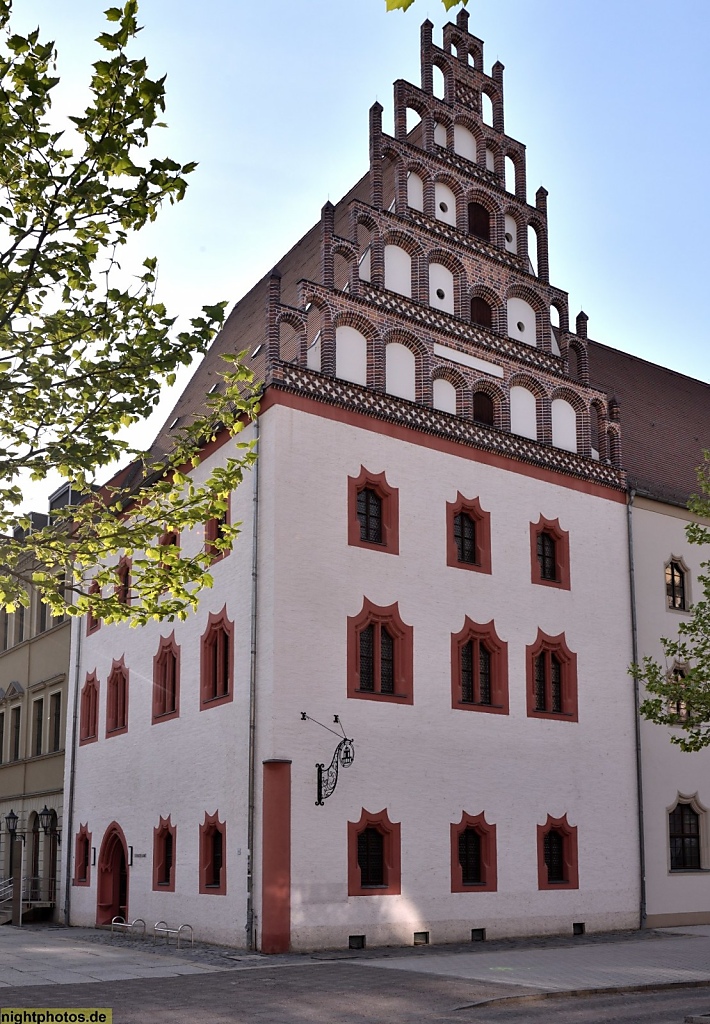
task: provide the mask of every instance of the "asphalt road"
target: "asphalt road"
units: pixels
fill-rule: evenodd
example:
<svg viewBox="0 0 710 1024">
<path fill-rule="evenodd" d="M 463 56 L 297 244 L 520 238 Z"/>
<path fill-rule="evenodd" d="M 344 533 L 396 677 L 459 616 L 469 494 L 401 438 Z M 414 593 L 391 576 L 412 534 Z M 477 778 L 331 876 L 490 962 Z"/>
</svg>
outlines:
<svg viewBox="0 0 710 1024">
<path fill-rule="evenodd" d="M 534 1024 L 551 1020 L 563 1024 L 607 1022 L 614 1024 L 681 1024 L 686 1015 L 710 1013 L 710 987 L 682 987 L 652 992 L 626 992 L 608 996 L 525 996 L 520 986 L 492 985 L 410 971 L 374 970 L 356 961 L 326 962 L 304 961 L 302 965 L 219 972 L 209 975 L 129 981 L 2 989 L 0 1000 L 2 1007 L 112 1007 L 114 1024 L 195 1024 L 394 1024 Z"/>
</svg>

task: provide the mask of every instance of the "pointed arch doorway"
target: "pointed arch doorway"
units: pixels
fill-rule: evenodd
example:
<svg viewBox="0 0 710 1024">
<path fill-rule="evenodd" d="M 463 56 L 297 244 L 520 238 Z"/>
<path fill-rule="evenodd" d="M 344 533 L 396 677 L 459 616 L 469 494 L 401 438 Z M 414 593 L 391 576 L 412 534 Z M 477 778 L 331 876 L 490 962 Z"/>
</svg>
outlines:
<svg viewBox="0 0 710 1024">
<path fill-rule="evenodd" d="M 114 821 L 107 828 L 101 845 L 98 866 L 97 909 L 96 924 L 100 925 L 110 923 L 113 917 L 120 915 L 127 919 L 128 895 L 128 851 L 124 833 L 119 825 Z"/>
</svg>

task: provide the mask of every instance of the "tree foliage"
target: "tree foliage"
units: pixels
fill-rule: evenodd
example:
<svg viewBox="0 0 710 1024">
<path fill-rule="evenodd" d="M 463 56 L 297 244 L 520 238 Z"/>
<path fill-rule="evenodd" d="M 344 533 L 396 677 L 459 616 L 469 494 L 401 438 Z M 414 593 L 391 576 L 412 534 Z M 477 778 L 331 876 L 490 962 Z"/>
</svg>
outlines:
<svg viewBox="0 0 710 1024">
<path fill-rule="evenodd" d="M 631 670 L 649 694 L 640 706 L 641 715 L 654 723 L 677 728 L 670 740 L 684 751 L 696 751 L 710 745 L 710 559 L 702 562 L 697 584 L 701 597 L 691 606 L 689 617 L 680 622 L 676 638 L 661 638 L 665 664 L 646 656 L 641 665 L 634 666 Z M 710 546 L 710 456 L 710 452 L 705 452 L 705 461 L 698 471 L 701 494 L 692 497 L 687 507 L 700 520 L 689 523 L 686 529 L 688 540 L 695 545 Z"/>
<path fill-rule="evenodd" d="M 416 0 L 385 0 L 387 12 L 399 9 L 406 11 Z M 466 6 L 469 0 L 441 0 L 444 6 L 447 11 L 461 4 Z"/>
<path fill-rule="evenodd" d="M 203 444 L 224 428 L 236 434 L 255 412 L 249 373 L 237 359 L 224 367 L 224 383 L 205 414 L 180 433 L 169 452 L 151 458 L 127 445 L 121 430 L 145 417 L 158 403 L 163 385 L 174 383 L 177 370 L 206 349 L 223 320 L 225 303 L 205 306 L 182 331 L 157 296 L 157 262 L 146 257 L 137 274 L 129 275 L 118 261 L 130 238 L 155 219 L 163 204 L 182 200 L 193 165 L 154 155 L 153 136 L 165 108 L 165 78 L 149 78 L 146 61 L 129 53 L 139 31 L 136 0 L 106 10 L 106 28 L 99 36 L 100 58 L 94 63 L 87 108 L 62 126 L 54 115 L 51 98 L 57 86 L 55 45 L 41 40 L 39 28 L 25 35 L 12 31 L 12 0 L 0 0 L 0 536 L 0 605 L 10 610 L 29 601 L 28 587 L 36 589 L 55 614 L 91 611 L 110 620 L 185 615 L 199 588 L 210 583 L 210 552 L 185 557 L 179 548 L 159 548 L 165 530 L 184 531 L 222 515 L 229 495 L 253 460 L 252 448 L 232 442 L 231 459 L 198 486 L 192 478 Z M 81 498 L 45 529 L 36 529 L 27 516 L 18 514 L 22 472 L 39 481 L 56 469 Z M 115 571 L 107 568 L 121 553 L 132 557 L 132 603 L 120 602 L 114 594 Z M 132 487 L 94 487 L 96 473 L 117 462 L 134 463 Z M 237 527 L 222 529 L 218 545 L 230 545 Z"/>
</svg>

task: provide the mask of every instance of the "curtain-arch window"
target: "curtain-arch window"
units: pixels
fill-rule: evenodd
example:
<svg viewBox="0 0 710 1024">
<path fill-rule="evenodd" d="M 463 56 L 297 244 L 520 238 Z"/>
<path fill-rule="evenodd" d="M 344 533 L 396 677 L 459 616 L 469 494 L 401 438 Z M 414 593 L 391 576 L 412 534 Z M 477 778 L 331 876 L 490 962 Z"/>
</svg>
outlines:
<svg viewBox="0 0 710 1024">
<path fill-rule="evenodd" d="M 567 646 L 563 633 L 553 638 L 539 630 L 536 643 L 527 647 L 526 654 L 527 684 L 527 711 L 529 717 L 573 721 L 578 721 L 577 675 L 577 657 Z"/>
<path fill-rule="evenodd" d="M 211 707 L 231 701 L 233 697 L 232 676 L 233 672 L 233 623 L 228 619 L 225 608 L 217 615 L 210 613 L 207 628 L 201 639 L 201 709 Z"/>
<path fill-rule="evenodd" d="M 507 644 L 498 638 L 493 622 L 481 625 L 466 617 L 461 632 L 452 635 L 452 707 L 457 710 L 468 710 L 502 714 L 508 714 L 509 707 L 508 688 Z"/>
<path fill-rule="evenodd" d="M 400 617 L 396 604 L 384 608 L 376 606 L 365 599 L 361 613 L 357 616 L 348 618 L 347 657 L 347 674 L 348 696 L 354 698 L 389 701 L 397 703 L 413 704 L 413 630 Z"/>
<path fill-rule="evenodd" d="M 496 826 L 485 821 L 485 812 L 472 816 L 464 811 L 459 822 L 451 824 L 451 891 L 459 893 L 494 892 L 497 888 Z"/>
<path fill-rule="evenodd" d="M 363 809 L 359 822 L 348 821 L 348 896 L 371 896 L 396 895 L 401 893 L 401 870 L 400 823 L 390 821 L 386 808 L 375 815 Z"/>
<path fill-rule="evenodd" d="M 471 299 L 471 322 L 485 327 L 491 330 L 492 326 L 492 311 L 491 307 L 487 301 L 480 297 L 475 297 Z"/>
<path fill-rule="evenodd" d="M 671 870 L 700 870 L 701 866 L 700 851 L 700 816 L 689 803 L 678 803 L 676 807 L 669 813 L 670 864 Z"/>
<path fill-rule="evenodd" d="M 665 572 L 667 601 L 668 607 L 677 610 L 687 610 L 685 569 L 678 560 L 671 559 L 667 565 Z"/>
<path fill-rule="evenodd" d="M 112 669 L 107 681 L 106 736 L 113 736 L 127 731 L 128 725 L 128 671 L 122 662 L 114 662 Z"/>
<path fill-rule="evenodd" d="M 162 721 L 178 717 L 179 709 L 180 647 L 176 644 L 174 634 L 168 637 L 161 637 L 158 651 L 154 658 L 153 665 L 153 689 L 152 718 L 153 722 Z"/>
<path fill-rule="evenodd" d="M 561 818 L 553 818 L 548 814 L 546 824 L 537 826 L 538 869 L 538 890 L 569 889 L 578 889 L 579 883 L 577 827 L 569 825 L 566 814 Z"/>
<path fill-rule="evenodd" d="M 199 851 L 200 855 L 199 876 L 199 890 L 201 894 L 225 895 L 227 891 L 226 866 L 226 823 L 219 820 L 218 812 L 212 815 L 205 814 L 205 821 L 200 827 L 200 838 Z"/>
<path fill-rule="evenodd" d="M 352 546 L 363 547 L 398 555 L 398 490 L 388 485 L 385 473 L 371 474 L 363 466 L 358 477 L 348 477 L 348 544 Z"/>
<path fill-rule="evenodd" d="M 489 211 L 481 204 L 477 202 L 471 202 L 468 207 L 469 233 L 490 243 L 491 233 L 491 219 Z"/>
<path fill-rule="evenodd" d="M 80 710 L 80 744 L 96 741 L 98 737 L 98 704 L 99 686 L 97 677 L 92 672 L 87 678 L 81 693 Z"/>
</svg>

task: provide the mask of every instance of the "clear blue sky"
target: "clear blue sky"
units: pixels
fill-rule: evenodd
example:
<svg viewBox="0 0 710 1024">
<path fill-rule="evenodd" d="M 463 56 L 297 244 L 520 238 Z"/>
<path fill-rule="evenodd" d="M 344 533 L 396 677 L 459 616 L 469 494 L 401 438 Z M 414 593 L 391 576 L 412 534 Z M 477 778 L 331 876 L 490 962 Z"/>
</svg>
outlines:
<svg viewBox="0 0 710 1024">
<path fill-rule="evenodd" d="M 551 281 L 569 292 L 572 319 L 582 306 L 589 316 L 590 337 L 707 381 L 710 377 L 710 295 L 709 278 L 710 198 L 701 174 L 710 162 L 708 135 L 710 8 L 706 0 L 679 0 L 674 6 L 655 0 L 469 0 L 470 30 L 485 40 L 486 72 L 497 58 L 505 65 L 506 131 L 527 145 L 529 201 L 541 183 L 549 190 Z M 325 199 L 338 200 L 367 169 L 367 109 L 376 98 L 385 106 L 385 130 L 392 130 L 392 82 L 399 77 L 419 82 L 419 25 L 428 16 L 435 24 L 435 42 L 448 16 L 439 0 L 417 0 L 408 12 L 386 13 L 382 0 L 141 0 L 140 19 L 145 28 L 134 52 L 147 55 L 154 75 L 167 73 L 169 129 L 160 133 L 158 148 L 175 158 L 200 161 L 186 199 L 145 236 L 140 252 L 159 256 L 162 299 L 177 312 L 190 314 L 203 303 L 225 298 L 233 305 L 315 221 Z M 44 35 L 57 39 L 68 104 L 80 98 L 108 0 L 15 0 L 18 25 L 41 24 Z"/>
</svg>

